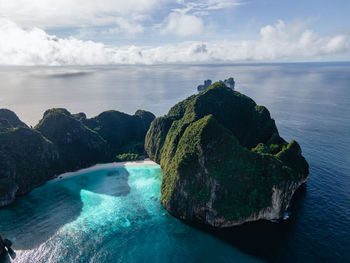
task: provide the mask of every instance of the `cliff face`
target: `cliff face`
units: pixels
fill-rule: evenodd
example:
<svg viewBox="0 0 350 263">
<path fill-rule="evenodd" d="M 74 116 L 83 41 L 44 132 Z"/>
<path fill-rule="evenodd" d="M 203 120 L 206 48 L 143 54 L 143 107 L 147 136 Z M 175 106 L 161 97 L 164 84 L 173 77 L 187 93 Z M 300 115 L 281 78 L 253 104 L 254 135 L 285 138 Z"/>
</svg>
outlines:
<svg viewBox="0 0 350 263">
<path fill-rule="evenodd" d="M 73 116 L 65 109 L 52 109 L 45 112 L 43 118 L 35 128 L 38 131 L 46 138 L 52 142 L 57 148 L 60 154 L 60 157 L 58 171 L 70 171 L 78 169 L 82 167 L 86 167 L 95 163 L 100 162 L 107 161 L 108 159 L 107 143 L 98 133 L 88 128 L 80 121 Z"/>
<path fill-rule="evenodd" d="M 226 227 L 261 219 L 276 219 L 281 218 L 288 207 L 293 194 L 298 187 L 305 181 L 308 174 L 308 165 L 302 155 L 299 145 L 294 141 L 287 143 L 279 135 L 274 121 L 265 107 L 256 105 L 254 101 L 247 97 L 226 87 L 223 83 L 216 83 L 207 90 L 189 98 L 175 105 L 166 116 L 154 120 L 146 136 L 145 147 L 150 157 L 161 165 L 163 169 L 162 194 L 161 202 L 170 213 L 182 219 L 208 224 L 217 227 Z"/>
<path fill-rule="evenodd" d="M 132 153 L 144 152 L 144 138 L 151 122 L 154 118 L 154 114 L 144 111 L 139 111 L 133 116 L 114 111 L 105 112 L 94 118 L 87 119 L 85 113 L 73 114 L 64 109 L 50 109 L 45 112 L 41 121 L 32 129 L 19 120 L 15 113 L 8 110 L 0 109 L 0 207 L 7 205 L 15 200 L 16 196 L 25 194 L 34 188 L 43 184 L 58 174 L 87 167 L 96 163 L 116 161 L 115 153 Z M 141 144 L 141 149 L 137 148 Z"/>
<path fill-rule="evenodd" d="M 90 129 L 98 133 L 107 143 L 113 155 L 121 153 L 131 153 L 144 154 L 144 139 L 151 122 L 156 118 L 152 113 L 138 109 L 134 115 L 130 115 L 117 111 L 106 111 L 93 118 L 83 120 L 83 123 Z"/>
<path fill-rule="evenodd" d="M 39 132 L 26 128 L 19 127 L 5 132 L 0 132 L 0 167 L 1 193 L 0 198 L 3 204 L 7 202 L 3 200 L 10 200 L 14 198 L 14 193 L 18 195 L 27 193 L 33 188 L 42 184 L 52 177 L 54 175 L 56 162 L 59 158 L 59 153 L 53 143 L 44 138 Z"/>
<path fill-rule="evenodd" d="M 4 178 L 0 179 L 0 207 L 5 206 L 11 203 L 15 200 L 15 196 L 17 192 L 18 188 L 18 185 L 12 180 L 7 178 Z M 0 246 L 0 250 L 1 252 L 1 248 Z"/>
</svg>

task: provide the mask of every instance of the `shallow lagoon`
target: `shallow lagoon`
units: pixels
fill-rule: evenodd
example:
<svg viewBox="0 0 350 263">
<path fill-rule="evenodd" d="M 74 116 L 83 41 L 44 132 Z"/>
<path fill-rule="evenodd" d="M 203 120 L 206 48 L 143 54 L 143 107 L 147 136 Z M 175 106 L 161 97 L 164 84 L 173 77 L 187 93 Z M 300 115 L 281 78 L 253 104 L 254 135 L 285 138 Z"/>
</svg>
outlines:
<svg viewBox="0 0 350 263">
<path fill-rule="evenodd" d="M 117 167 L 111 163 L 108 167 L 94 169 L 90 171 L 78 173 L 74 176 L 52 181 L 41 187 L 31 192 L 28 196 L 18 199 L 14 205 L 0 211 L 1 219 L 0 228 L 5 230 L 3 234 L 13 240 L 16 253 L 15 262 L 226 262 L 232 258 L 240 262 L 258 262 L 258 261 L 205 232 L 200 231 L 187 225 L 172 217 L 161 207 L 159 200 L 160 196 L 161 170 L 158 165 L 144 165 Z"/>
</svg>

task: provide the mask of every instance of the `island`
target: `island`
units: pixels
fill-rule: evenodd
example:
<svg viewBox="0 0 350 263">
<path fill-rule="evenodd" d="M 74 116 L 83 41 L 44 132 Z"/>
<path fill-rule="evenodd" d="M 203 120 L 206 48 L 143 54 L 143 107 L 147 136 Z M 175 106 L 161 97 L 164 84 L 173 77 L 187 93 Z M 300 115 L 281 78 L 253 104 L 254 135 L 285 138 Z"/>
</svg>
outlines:
<svg viewBox="0 0 350 263">
<path fill-rule="evenodd" d="M 161 191 L 161 203 L 172 215 L 183 220 L 199 223 L 221 228 L 235 226 L 246 222 L 260 220 L 273 220 L 282 218 L 289 206 L 292 197 L 295 192 L 306 180 L 309 173 L 309 166 L 302 154 L 299 144 L 295 141 L 287 142 L 280 136 L 274 121 L 265 107 L 257 105 L 252 99 L 227 87 L 223 82 L 217 82 L 204 91 L 190 97 L 172 107 L 167 115 L 155 119 L 147 133 L 145 143 L 145 148 L 150 158 L 161 165 L 163 172 Z"/>
<path fill-rule="evenodd" d="M 87 118 L 84 113 L 72 114 L 67 109 L 55 108 L 46 111 L 40 121 L 34 128 L 30 128 L 18 118 L 15 113 L 7 109 L 0 109 L 0 207 L 8 205 L 14 201 L 17 196 L 26 194 L 36 187 L 64 172 L 73 171 L 99 163 L 145 159 L 144 141 L 145 135 L 155 116 L 150 112 L 139 110 L 132 116 L 118 111 L 106 111 L 93 118 Z"/>
<path fill-rule="evenodd" d="M 212 80 L 208 79 L 209 80 L 205 80 L 203 85 L 198 85 L 197 90 L 199 92 L 206 90 L 211 84 L 212 86 Z"/>
<path fill-rule="evenodd" d="M 18 118 L 14 112 L 0 108 L 0 207 L 8 205 L 18 196 L 26 194 L 36 187 L 64 172 L 73 171 L 99 163 L 136 160 L 148 157 L 160 164 L 163 171 L 161 190 L 161 204 L 174 216 L 184 220 L 205 224 L 215 227 L 229 227 L 260 219 L 273 220 L 282 218 L 289 207 L 293 194 L 307 179 L 309 172 L 309 166 L 302 154 L 299 144 L 295 141 L 287 142 L 280 136 L 274 121 L 265 107 L 257 105 L 252 99 L 232 89 L 233 79 L 217 82 L 205 90 L 182 101 L 171 108 L 166 116 L 157 118 L 150 112 L 139 110 L 132 116 L 115 110 L 106 111 L 90 119 L 83 113 L 71 114 L 67 109 L 55 108 L 47 110 L 35 128 L 30 128 Z"/>
<path fill-rule="evenodd" d="M 231 78 L 226 79 L 223 81 L 219 80 L 219 82 L 224 84 L 225 85 L 229 88 L 233 90 L 234 90 L 235 86 L 235 83 L 234 78 L 230 77 Z M 204 91 L 212 85 L 212 80 L 208 79 L 209 80 L 205 80 L 203 85 L 199 85 L 197 88 L 198 93 L 199 92 Z"/>
</svg>

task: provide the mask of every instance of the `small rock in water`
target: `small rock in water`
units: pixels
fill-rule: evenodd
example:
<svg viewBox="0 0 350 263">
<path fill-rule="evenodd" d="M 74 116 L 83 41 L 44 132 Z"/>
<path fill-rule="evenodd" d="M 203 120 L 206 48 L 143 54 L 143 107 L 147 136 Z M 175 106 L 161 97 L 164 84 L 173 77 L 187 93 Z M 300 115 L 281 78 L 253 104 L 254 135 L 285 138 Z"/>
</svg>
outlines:
<svg viewBox="0 0 350 263">
<path fill-rule="evenodd" d="M 288 220 L 290 217 L 291 213 L 289 212 L 285 212 L 283 216 L 283 220 Z"/>
<path fill-rule="evenodd" d="M 10 240 L 6 239 L 4 239 L 4 243 L 5 247 L 9 250 L 11 248 L 12 244 L 12 242 Z"/>
<path fill-rule="evenodd" d="M 9 239 L 4 239 L 4 241 L 0 235 L 0 255 L 6 252 L 7 249 L 7 251 L 12 253 L 14 251 L 11 249 L 12 243 Z"/>
</svg>

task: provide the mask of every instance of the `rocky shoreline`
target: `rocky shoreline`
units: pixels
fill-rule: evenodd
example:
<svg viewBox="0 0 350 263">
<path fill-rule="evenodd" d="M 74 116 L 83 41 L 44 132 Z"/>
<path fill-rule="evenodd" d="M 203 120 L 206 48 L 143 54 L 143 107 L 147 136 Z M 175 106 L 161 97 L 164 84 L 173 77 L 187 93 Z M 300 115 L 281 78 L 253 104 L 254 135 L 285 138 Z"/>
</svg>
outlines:
<svg viewBox="0 0 350 263">
<path fill-rule="evenodd" d="M 11 241 L 5 238 L 6 239 L 2 239 L 1 234 L 0 237 L 0 256 L 4 254 L 5 253 L 13 253 L 13 250 L 11 249 L 12 243 Z"/>
</svg>

